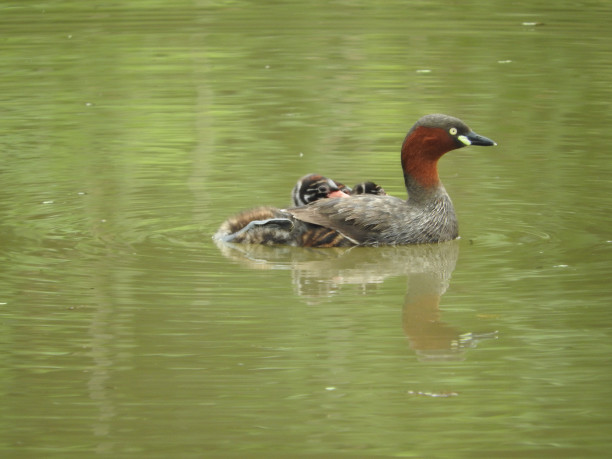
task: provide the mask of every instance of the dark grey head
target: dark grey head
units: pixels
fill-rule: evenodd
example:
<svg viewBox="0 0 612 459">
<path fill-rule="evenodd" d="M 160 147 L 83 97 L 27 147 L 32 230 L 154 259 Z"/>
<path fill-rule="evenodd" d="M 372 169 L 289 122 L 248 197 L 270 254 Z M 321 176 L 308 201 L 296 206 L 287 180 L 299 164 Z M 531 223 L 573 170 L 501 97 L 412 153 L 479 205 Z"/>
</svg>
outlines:
<svg viewBox="0 0 612 459">
<path fill-rule="evenodd" d="M 408 133 L 407 138 L 420 127 L 443 130 L 452 138 L 455 144 L 455 148 L 459 148 L 470 145 L 483 146 L 493 146 L 497 144 L 494 141 L 478 134 L 473 131 L 461 120 L 455 117 L 443 114 L 430 114 L 424 116 L 418 120 Z M 444 139 L 440 138 L 440 145 L 445 144 Z"/>
</svg>

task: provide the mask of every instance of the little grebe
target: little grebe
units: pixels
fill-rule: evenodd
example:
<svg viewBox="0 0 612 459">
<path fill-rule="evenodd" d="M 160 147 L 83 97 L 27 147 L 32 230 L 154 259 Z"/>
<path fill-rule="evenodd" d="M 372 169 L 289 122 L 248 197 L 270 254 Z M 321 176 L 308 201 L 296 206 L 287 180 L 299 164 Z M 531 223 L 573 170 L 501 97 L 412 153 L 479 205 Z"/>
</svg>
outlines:
<svg viewBox="0 0 612 459">
<path fill-rule="evenodd" d="M 472 131 L 467 125 L 457 118 L 440 114 L 432 114 L 420 118 L 406 135 L 401 151 L 401 162 L 408 199 L 404 200 L 387 195 L 359 194 L 347 199 L 333 198 L 321 199 L 304 206 L 283 209 L 262 207 L 242 212 L 223 223 L 214 237 L 220 241 L 240 243 L 253 243 L 271 245 L 280 244 L 313 247 L 333 247 L 359 245 L 375 246 L 442 242 L 458 238 L 458 223 L 451 200 L 440 180 L 437 169 L 437 162 L 447 152 L 470 145 L 479 146 L 494 146 L 495 142 Z"/>
</svg>

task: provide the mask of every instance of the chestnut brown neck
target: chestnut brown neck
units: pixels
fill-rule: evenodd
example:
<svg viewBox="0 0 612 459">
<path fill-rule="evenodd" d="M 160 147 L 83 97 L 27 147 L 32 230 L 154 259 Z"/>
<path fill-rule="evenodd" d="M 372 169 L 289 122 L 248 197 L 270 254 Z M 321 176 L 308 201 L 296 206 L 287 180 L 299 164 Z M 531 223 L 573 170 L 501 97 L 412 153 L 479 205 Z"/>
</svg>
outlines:
<svg viewBox="0 0 612 459">
<path fill-rule="evenodd" d="M 437 168 L 437 163 L 440 157 L 450 150 L 456 148 L 455 141 L 442 129 L 419 126 L 409 132 L 402 146 L 401 157 L 402 166 L 406 185 L 409 193 L 418 187 L 431 190 L 441 186 Z"/>
</svg>

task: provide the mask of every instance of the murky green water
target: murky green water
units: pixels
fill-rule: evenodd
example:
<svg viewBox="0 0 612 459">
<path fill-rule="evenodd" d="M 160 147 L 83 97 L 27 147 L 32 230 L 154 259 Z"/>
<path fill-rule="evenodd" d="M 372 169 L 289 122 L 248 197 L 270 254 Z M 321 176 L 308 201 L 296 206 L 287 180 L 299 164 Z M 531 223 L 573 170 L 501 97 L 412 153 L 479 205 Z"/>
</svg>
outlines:
<svg viewBox="0 0 612 459">
<path fill-rule="evenodd" d="M 4 2 L 0 9 L 2 55 L 0 165 L 0 452 L 3 457 L 87 457 L 98 453 L 120 457 L 291 456 L 299 454 L 359 456 L 458 457 L 608 457 L 612 442 L 612 373 L 611 196 L 612 6 L 605 1 L 455 2 L 392 1 L 266 2 L 197 0 L 188 2 Z M 215 246 L 210 236 L 226 216 L 257 204 L 286 205 L 296 178 L 316 171 L 349 183 L 372 178 L 393 195 L 403 196 L 398 150 L 406 131 L 418 117 L 433 111 L 455 115 L 500 145 L 494 149 L 465 149 L 445 156 L 439 170 L 459 216 L 462 239 L 442 246 L 343 250 L 271 249 Z"/>
</svg>

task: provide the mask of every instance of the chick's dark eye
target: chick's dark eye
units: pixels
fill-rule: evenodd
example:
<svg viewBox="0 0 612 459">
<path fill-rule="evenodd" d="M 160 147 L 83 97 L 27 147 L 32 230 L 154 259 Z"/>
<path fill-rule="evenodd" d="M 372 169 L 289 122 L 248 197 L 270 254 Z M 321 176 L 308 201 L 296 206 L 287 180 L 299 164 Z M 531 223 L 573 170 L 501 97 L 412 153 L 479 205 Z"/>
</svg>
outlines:
<svg viewBox="0 0 612 459">
<path fill-rule="evenodd" d="M 322 185 L 318 187 L 318 192 L 322 193 L 326 193 L 329 192 L 329 187 L 325 185 Z"/>
</svg>

